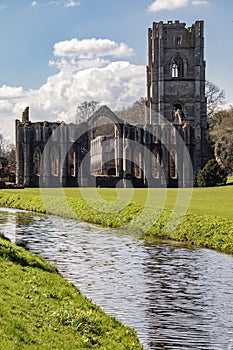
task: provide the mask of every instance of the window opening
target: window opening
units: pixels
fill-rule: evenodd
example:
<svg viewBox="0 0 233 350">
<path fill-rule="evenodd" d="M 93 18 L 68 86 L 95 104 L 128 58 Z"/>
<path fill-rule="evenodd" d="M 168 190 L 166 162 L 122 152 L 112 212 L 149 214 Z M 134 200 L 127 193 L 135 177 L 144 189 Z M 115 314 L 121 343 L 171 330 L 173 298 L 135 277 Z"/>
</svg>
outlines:
<svg viewBox="0 0 233 350">
<path fill-rule="evenodd" d="M 172 65 L 172 76 L 173 78 L 177 78 L 179 76 L 178 72 L 179 74 L 178 69 L 178 65 L 174 62 Z"/>
<path fill-rule="evenodd" d="M 180 35 L 176 36 L 174 38 L 175 45 L 177 46 L 181 45 L 182 41 L 182 36 Z"/>
<path fill-rule="evenodd" d="M 175 151 L 171 151 L 170 156 L 170 178 L 176 179 L 177 177 L 177 156 Z"/>
<path fill-rule="evenodd" d="M 72 148 L 71 151 L 69 153 L 69 170 L 70 174 L 68 174 L 72 177 L 75 177 L 76 173 L 75 165 L 76 163 L 76 154 L 74 150 Z"/>
<path fill-rule="evenodd" d="M 158 153 L 155 151 L 153 151 L 152 160 L 152 177 L 154 178 L 158 178 L 159 176 L 159 168 Z"/>
<path fill-rule="evenodd" d="M 39 149 L 37 149 L 35 153 L 35 158 L 34 156 L 35 162 L 35 173 L 38 177 L 40 175 L 40 171 L 41 157 L 41 153 Z"/>
<path fill-rule="evenodd" d="M 56 150 L 53 150 L 52 153 L 52 158 L 51 156 L 52 160 L 51 158 L 52 162 L 51 161 L 52 168 L 52 175 L 54 176 L 58 176 L 58 155 Z"/>
<path fill-rule="evenodd" d="M 184 68 L 183 61 L 181 57 L 176 57 L 173 61 L 171 66 L 171 70 L 172 78 L 174 78 L 183 77 L 184 73 Z"/>
</svg>

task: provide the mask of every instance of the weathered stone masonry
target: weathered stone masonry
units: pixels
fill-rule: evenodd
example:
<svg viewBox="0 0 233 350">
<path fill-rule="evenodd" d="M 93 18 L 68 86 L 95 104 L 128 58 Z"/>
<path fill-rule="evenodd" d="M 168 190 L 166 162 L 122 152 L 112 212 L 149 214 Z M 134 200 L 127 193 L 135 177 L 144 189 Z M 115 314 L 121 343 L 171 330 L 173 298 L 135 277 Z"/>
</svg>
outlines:
<svg viewBox="0 0 233 350">
<path fill-rule="evenodd" d="M 147 111 L 146 122 L 149 123 L 163 124 L 164 120 L 174 122 L 175 112 L 178 109 L 182 111 L 186 119 L 195 130 L 194 141 L 195 145 L 192 157 L 193 161 L 194 173 L 201 169 L 208 159 L 208 139 L 205 90 L 205 72 L 204 49 L 204 21 L 196 21 L 192 26 L 187 28 L 185 24 L 178 21 L 173 22 L 169 21 L 168 23 L 158 22 L 153 22 L 153 27 L 148 30 L 148 55 L 147 78 Z"/>
<path fill-rule="evenodd" d="M 29 116 L 29 107 L 24 110 L 21 121 L 16 120 L 16 158 L 17 166 L 16 179 L 18 184 L 31 187 L 39 186 L 115 186 L 121 180 L 121 186 L 128 186 L 129 182 L 137 187 L 150 186 L 186 187 L 194 185 L 196 172 L 202 168 L 208 158 L 208 140 L 205 91 L 205 73 L 203 21 L 197 21 L 188 29 L 184 23 L 168 21 L 168 23 L 158 22 L 153 23 L 153 27 L 149 29 L 148 38 L 147 95 L 145 125 L 131 125 L 118 118 L 107 106 L 103 106 L 86 121 L 78 125 L 61 122 L 31 122 Z"/>
</svg>

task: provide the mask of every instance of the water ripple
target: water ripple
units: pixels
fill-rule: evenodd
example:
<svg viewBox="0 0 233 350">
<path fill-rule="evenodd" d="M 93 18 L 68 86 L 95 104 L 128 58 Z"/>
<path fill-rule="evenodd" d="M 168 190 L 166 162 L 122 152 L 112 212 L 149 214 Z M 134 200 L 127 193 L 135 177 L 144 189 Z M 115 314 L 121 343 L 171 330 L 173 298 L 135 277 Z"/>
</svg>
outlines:
<svg viewBox="0 0 233 350">
<path fill-rule="evenodd" d="M 132 235 L 102 228 L 80 222 L 56 218 L 50 219 L 44 216 L 13 211 L 8 212 L 0 211 L 0 231 L 4 233 L 13 241 L 22 243 L 34 252 L 43 256 L 51 262 L 55 263 L 62 275 L 77 286 L 87 297 L 128 326 L 135 328 L 145 349 L 173 350 L 184 349 L 233 350 L 233 324 L 232 307 L 233 293 L 232 289 L 233 275 L 233 257 L 204 249 L 185 249 L 166 244 L 149 244 Z"/>
</svg>

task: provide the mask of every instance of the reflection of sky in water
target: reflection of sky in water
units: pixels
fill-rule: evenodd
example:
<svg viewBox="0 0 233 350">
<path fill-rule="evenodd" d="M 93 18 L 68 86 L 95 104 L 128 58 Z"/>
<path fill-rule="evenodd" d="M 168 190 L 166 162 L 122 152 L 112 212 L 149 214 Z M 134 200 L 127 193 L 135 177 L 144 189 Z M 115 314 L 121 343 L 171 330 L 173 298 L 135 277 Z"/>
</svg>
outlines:
<svg viewBox="0 0 233 350">
<path fill-rule="evenodd" d="M 7 214 L 0 212 L 0 230 L 14 241 L 23 242 L 33 251 L 42 255 L 55 263 L 64 277 L 71 281 L 88 297 L 110 314 L 115 316 L 125 324 L 135 328 L 145 349 L 186 349 L 233 350 L 232 286 L 233 278 L 233 257 L 202 249 L 191 250 L 167 245 L 151 245 L 132 236 L 110 230 L 71 220 L 62 220 L 58 218 L 49 219 L 35 214 L 16 213 L 12 211 Z"/>
</svg>

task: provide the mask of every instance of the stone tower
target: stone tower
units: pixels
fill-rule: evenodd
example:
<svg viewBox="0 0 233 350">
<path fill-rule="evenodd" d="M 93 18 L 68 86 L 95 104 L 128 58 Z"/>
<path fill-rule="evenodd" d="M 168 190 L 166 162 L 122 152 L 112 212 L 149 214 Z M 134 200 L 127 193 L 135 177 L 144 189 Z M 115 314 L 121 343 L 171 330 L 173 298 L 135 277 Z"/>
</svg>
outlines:
<svg viewBox="0 0 233 350">
<path fill-rule="evenodd" d="M 191 126 L 194 130 L 194 147 L 192 157 L 194 176 L 200 168 L 201 169 L 208 159 L 208 139 L 205 88 L 205 72 L 204 49 L 204 21 L 197 21 L 190 27 L 186 27 L 186 24 L 178 21 L 168 21 L 167 23 L 159 22 L 154 22 L 153 27 L 148 29 L 148 55 L 147 78 L 147 103 L 146 124 L 160 124 L 168 122 L 178 124 L 177 115 L 177 111 Z"/>
</svg>

